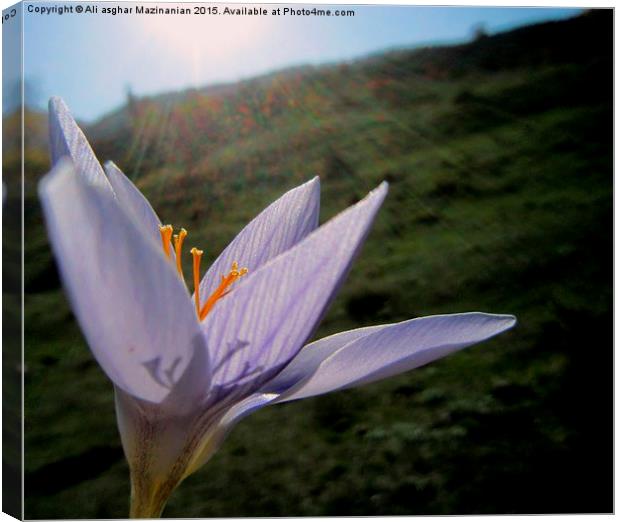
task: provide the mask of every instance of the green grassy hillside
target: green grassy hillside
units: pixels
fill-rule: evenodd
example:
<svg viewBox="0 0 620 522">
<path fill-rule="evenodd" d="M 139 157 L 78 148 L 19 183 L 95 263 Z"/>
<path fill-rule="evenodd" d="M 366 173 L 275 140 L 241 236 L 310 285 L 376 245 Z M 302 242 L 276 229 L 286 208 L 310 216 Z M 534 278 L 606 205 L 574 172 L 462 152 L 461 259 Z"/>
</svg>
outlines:
<svg viewBox="0 0 620 522">
<path fill-rule="evenodd" d="M 350 63 L 285 71 L 231 85 L 128 100 L 128 104 L 86 130 L 100 159 L 113 159 L 147 194 L 163 221 L 189 229 L 189 240 L 213 260 L 243 225 L 281 193 L 317 174 L 322 178 L 322 222 L 360 198 L 385 178 L 390 182 L 390 193 L 354 269 L 316 336 L 351 328 L 430 314 L 476 310 L 516 314 L 520 324 L 510 333 L 417 371 L 362 388 L 263 410 L 242 422 L 210 463 L 180 486 L 164 514 L 171 517 L 374 515 L 612 511 L 612 12 L 608 10 L 483 38 L 465 45 L 390 52 Z M 49 166 L 39 137 L 27 157 L 26 242 L 26 518 L 103 518 L 127 516 L 129 478 L 115 425 L 112 388 L 92 358 L 64 298 L 42 228 L 35 194 L 36 180 Z M 45 118 L 33 113 L 26 118 L 32 129 L 45 129 Z M 5 162 L 5 172 L 16 172 L 19 165 Z"/>
</svg>

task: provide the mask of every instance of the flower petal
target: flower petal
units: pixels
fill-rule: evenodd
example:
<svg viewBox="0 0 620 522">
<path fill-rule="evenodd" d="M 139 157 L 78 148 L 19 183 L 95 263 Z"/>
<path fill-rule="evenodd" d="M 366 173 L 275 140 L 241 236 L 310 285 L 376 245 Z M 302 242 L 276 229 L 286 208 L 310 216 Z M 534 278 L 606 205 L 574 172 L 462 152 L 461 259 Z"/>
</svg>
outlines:
<svg viewBox="0 0 620 522">
<path fill-rule="evenodd" d="M 112 381 L 119 387 L 136 398 L 159 403 L 173 392 L 178 396 L 206 394 L 210 383 L 210 373 L 204 340 L 187 290 L 162 251 L 142 234 L 133 221 L 120 207 L 111 193 L 85 182 L 69 162 L 62 161 L 41 182 L 40 193 L 50 239 L 71 304 L 94 356 Z M 195 357 L 203 366 L 199 371 L 184 371 Z M 177 389 L 180 382 L 185 390 Z"/>
<path fill-rule="evenodd" d="M 389 325 L 377 325 L 338 333 L 315 341 L 305 346 L 301 350 L 280 373 L 262 387 L 260 391 L 270 394 L 279 394 L 285 392 L 294 385 L 314 374 L 324 360 L 347 344 L 378 330 L 384 328 Z"/>
<path fill-rule="evenodd" d="M 288 251 L 265 265 L 259 270 L 247 276 L 247 280 L 214 307 L 203 323 L 203 327 L 214 364 L 214 384 L 236 383 L 258 373 L 263 381 L 290 361 L 311 334 L 343 280 L 372 223 L 377 212 L 387 193 L 387 184 L 383 183 L 364 199 L 331 220 Z"/>
<path fill-rule="evenodd" d="M 224 416 L 212 431 L 212 445 L 199 461 L 201 466 L 218 449 L 228 434 L 237 423 L 250 414 L 270 404 L 285 402 L 326 393 L 340 389 L 364 384 L 415 368 L 472 344 L 485 340 L 514 326 L 515 318 L 509 315 L 497 315 L 478 313 L 460 314 L 419 318 L 400 323 L 367 327 L 340 333 L 321 339 L 305 346 L 286 368 L 259 390 L 233 406 Z"/>
<path fill-rule="evenodd" d="M 64 101 L 58 97 L 52 97 L 49 102 L 49 127 L 51 158 L 53 167 L 63 157 L 68 156 L 75 166 L 77 172 L 90 183 L 107 189 L 113 192 L 112 188 L 105 175 L 101 166 L 83 133 L 76 123 Z"/>
<path fill-rule="evenodd" d="M 202 466 L 217 452 L 228 435 L 238 422 L 250 414 L 273 402 L 278 396 L 273 394 L 268 394 L 256 393 L 233 405 L 216 424 L 214 424 L 204 436 L 205 443 L 201 451 L 196 454 L 188 470 L 188 474 L 192 473 Z"/>
<path fill-rule="evenodd" d="M 368 334 L 350 342 L 329 356 L 316 369 L 314 364 L 309 365 L 307 377 L 299 382 L 281 395 L 276 402 L 283 402 L 322 394 L 336 390 L 365 384 L 411 370 L 471 345 L 488 339 L 514 326 L 516 319 L 510 315 L 501 315 L 474 312 L 459 314 L 434 316 L 418 318 L 391 325 L 385 325 Z M 261 391 L 267 392 L 272 389 L 268 382 Z M 290 365 L 296 364 L 294 359 Z M 300 354 L 306 351 L 306 347 Z"/>
<path fill-rule="evenodd" d="M 123 172 L 112 162 L 109 161 L 104 164 L 104 170 L 120 204 L 134 218 L 141 229 L 145 231 L 155 239 L 159 245 L 161 243 L 159 228 L 161 224 L 160 220 L 147 199 Z"/>
<path fill-rule="evenodd" d="M 320 179 L 316 177 L 308 182 L 289 191 L 265 209 L 242 230 L 219 256 L 206 273 L 200 285 L 201 299 L 203 303 L 219 285 L 221 276 L 228 273 L 233 262 L 237 261 L 241 266 L 246 267 L 252 272 L 256 271 L 266 262 L 289 249 L 300 241 L 316 228 L 318 224 L 320 200 Z"/>
</svg>

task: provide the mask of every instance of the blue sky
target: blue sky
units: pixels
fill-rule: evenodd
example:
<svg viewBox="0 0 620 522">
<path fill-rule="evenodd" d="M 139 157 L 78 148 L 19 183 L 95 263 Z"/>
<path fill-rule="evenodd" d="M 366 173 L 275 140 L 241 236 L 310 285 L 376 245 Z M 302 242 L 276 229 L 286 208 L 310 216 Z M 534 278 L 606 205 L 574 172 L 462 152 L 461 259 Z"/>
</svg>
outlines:
<svg viewBox="0 0 620 522">
<path fill-rule="evenodd" d="M 137 96 L 221 82 L 235 81 L 293 65 L 326 63 L 354 58 L 385 49 L 437 42 L 456 42 L 469 39 L 475 26 L 483 24 L 490 33 L 537 21 L 566 18 L 578 14 L 580 9 L 487 7 L 349 6 L 340 7 L 355 10 L 355 17 L 214 16 L 148 15 L 63 14 L 41 15 L 26 12 L 24 17 L 25 45 L 24 58 L 25 76 L 32 103 L 43 108 L 51 95 L 62 95 L 78 118 L 90 122 L 124 103 L 128 85 Z M 92 5 L 129 7 L 136 5 L 126 1 Z M 55 3 L 37 3 L 38 6 L 53 6 Z M 277 4 L 264 5 L 270 12 Z M 228 4 L 236 9 L 242 4 Z M 324 10 L 331 6 L 316 5 Z M 176 5 L 168 3 L 160 6 L 169 7 Z"/>
</svg>

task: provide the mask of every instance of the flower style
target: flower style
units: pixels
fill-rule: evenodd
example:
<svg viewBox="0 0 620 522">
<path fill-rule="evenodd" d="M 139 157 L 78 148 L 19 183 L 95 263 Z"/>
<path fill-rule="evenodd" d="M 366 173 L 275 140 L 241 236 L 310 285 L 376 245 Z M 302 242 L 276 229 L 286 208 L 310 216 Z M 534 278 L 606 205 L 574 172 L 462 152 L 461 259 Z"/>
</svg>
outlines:
<svg viewBox="0 0 620 522">
<path fill-rule="evenodd" d="M 477 313 L 433 316 L 342 332 L 305 345 L 345 277 L 388 191 L 385 182 L 360 201 L 318 228 L 319 186 L 318 177 L 284 194 L 247 225 L 200 278 L 201 251 L 193 248 L 193 292 L 188 291 L 180 262 L 187 233 L 183 228 L 174 236 L 172 226 L 162 224 L 147 200 L 113 162 L 101 166 L 63 101 L 54 97 L 50 102 L 50 140 L 53 169 L 40 183 L 40 194 L 50 239 L 71 305 L 94 356 L 115 387 L 118 426 L 131 474 L 131 517 L 158 517 L 176 486 L 213 456 L 233 426 L 243 417 L 268 404 L 294 400 L 373 382 L 420 366 L 509 329 L 515 324 L 514 316 Z"/>
</svg>

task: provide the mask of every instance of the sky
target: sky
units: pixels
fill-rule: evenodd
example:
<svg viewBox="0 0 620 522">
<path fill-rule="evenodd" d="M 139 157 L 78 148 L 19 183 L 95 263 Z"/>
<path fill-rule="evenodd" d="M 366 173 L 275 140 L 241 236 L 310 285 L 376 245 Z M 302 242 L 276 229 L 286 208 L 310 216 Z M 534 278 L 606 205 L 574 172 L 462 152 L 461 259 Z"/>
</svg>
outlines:
<svg viewBox="0 0 620 522">
<path fill-rule="evenodd" d="M 31 105 L 43 108 L 52 94 L 63 97 L 76 117 L 86 122 L 92 122 L 124 103 L 128 87 L 135 95 L 140 96 L 224 82 L 232 82 L 295 65 L 330 63 L 357 58 L 386 49 L 442 42 L 459 42 L 469 40 L 476 26 L 483 25 L 488 32 L 492 33 L 539 21 L 561 19 L 577 15 L 580 9 L 487 7 L 365 6 L 341 6 L 315 5 L 320 9 L 353 9 L 356 16 L 334 17 L 271 15 L 272 10 L 285 4 L 265 4 L 268 16 L 194 15 L 147 15 L 135 13 L 135 2 L 92 3 L 100 8 L 98 13 L 40 14 L 28 11 L 28 6 L 49 7 L 66 5 L 62 3 L 24 3 L 24 73 L 27 97 Z M 103 14 L 103 7 L 133 7 L 133 14 Z M 153 5 L 190 7 L 197 4 L 149 4 Z M 219 6 L 220 12 L 226 4 L 201 4 L 205 6 Z M 233 8 L 241 8 L 243 4 L 228 4 Z M 290 7 L 300 9 L 305 6 L 298 4 Z"/>
</svg>

